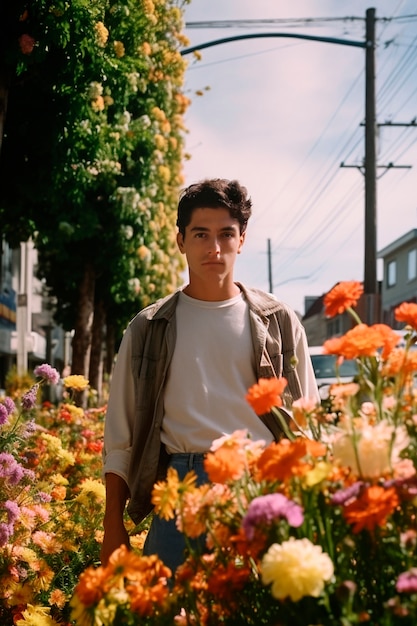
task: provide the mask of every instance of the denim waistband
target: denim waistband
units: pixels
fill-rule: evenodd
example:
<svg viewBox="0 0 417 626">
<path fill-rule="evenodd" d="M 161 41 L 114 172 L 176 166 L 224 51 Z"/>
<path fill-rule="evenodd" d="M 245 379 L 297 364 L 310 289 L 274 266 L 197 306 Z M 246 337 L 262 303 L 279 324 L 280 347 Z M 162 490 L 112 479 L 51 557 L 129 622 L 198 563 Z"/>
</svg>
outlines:
<svg viewBox="0 0 417 626">
<path fill-rule="evenodd" d="M 185 466 L 191 469 L 197 465 L 202 465 L 205 457 L 205 453 L 174 453 L 169 455 L 169 465 L 178 465 Z"/>
</svg>

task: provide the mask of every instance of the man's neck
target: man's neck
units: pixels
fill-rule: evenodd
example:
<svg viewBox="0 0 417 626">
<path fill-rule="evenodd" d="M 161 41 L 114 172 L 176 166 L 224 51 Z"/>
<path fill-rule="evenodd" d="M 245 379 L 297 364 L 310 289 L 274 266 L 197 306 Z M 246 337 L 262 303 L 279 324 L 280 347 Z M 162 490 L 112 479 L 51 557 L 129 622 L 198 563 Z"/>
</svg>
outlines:
<svg viewBox="0 0 417 626">
<path fill-rule="evenodd" d="M 183 290 L 184 293 L 190 297 L 200 300 L 207 301 L 224 301 L 235 297 L 240 293 L 240 289 L 234 282 L 225 284 L 222 283 L 214 285 L 199 284 L 198 286 L 190 282 Z"/>
</svg>

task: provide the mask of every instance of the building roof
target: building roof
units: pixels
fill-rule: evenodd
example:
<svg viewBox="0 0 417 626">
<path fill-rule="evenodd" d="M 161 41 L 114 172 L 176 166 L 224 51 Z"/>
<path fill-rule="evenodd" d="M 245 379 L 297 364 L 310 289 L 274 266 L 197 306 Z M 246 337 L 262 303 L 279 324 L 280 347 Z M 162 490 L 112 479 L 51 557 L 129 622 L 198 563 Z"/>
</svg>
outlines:
<svg viewBox="0 0 417 626">
<path fill-rule="evenodd" d="M 384 258 L 388 256 L 394 252 L 396 252 L 403 246 L 413 241 L 413 240 L 417 240 L 417 229 L 412 229 L 385 247 L 377 253 L 378 258 Z"/>
</svg>

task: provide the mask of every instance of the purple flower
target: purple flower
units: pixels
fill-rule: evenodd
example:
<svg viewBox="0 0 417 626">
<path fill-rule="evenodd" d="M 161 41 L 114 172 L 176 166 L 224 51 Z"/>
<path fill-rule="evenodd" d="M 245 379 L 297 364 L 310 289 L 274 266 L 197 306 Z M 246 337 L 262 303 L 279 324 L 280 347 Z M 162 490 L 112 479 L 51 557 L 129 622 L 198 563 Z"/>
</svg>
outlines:
<svg viewBox="0 0 417 626">
<path fill-rule="evenodd" d="M 284 495 L 277 493 L 256 497 L 249 505 L 248 510 L 243 519 L 243 528 L 248 539 L 253 539 L 256 526 L 263 523 L 269 525 L 276 520 L 280 518 L 285 518 L 290 526 L 297 527 L 301 525 L 304 520 L 303 511 L 301 507 L 292 501 L 288 500 Z"/>
<path fill-rule="evenodd" d="M 36 497 L 40 502 L 44 503 L 48 503 L 52 500 L 52 496 L 51 495 L 46 493 L 46 492 L 41 491 L 37 493 Z"/>
<path fill-rule="evenodd" d="M 0 453 L 0 478 L 5 478 L 10 485 L 17 485 L 28 472 L 24 469 L 22 465 L 16 461 L 16 460 L 11 454 L 3 452 L 4 453 Z"/>
<path fill-rule="evenodd" d="M 8 516 L 8 522 L 9 524 L 13 524 L 19 516 L 19 512 L 20 510 L 18 505 L 15 501 L 7 500 L 4 504 L 4 508 L 6 509 Z"/>
<path fill-rule="evenodd" d="M 25 425 L 24 429 L 20 434 L 21 437 L 26 439 L 27 438 L 28 438 L 35 432 L 37 428 L 36 423 L 32 418 L 31 420 L 27 421 Z"/>
<path fill-rule="evenodd" d="M 6 397 L 3 399 L 3 403 L 6 408 L 8 415 L 12 414 L 16 409 L 16 407 L 14 402 L 11 397 Z"/>
<path fill-rule="evenodd" d="M 9 539 L 13 533 L 14 529 L 12 525 L 3 522 L 1 523 L 0 524 L 0 547 L 2 547 L 6 545 Z"/>
<path fill-rule="evenodd" d="M 364 484 L 362 481 L 358 481 L 349 487 L 345 489 L 340 490 L 333 495 L 330 502 L 335 505 L 340 505 L 344 506 L 351 500 L 355 499 L 359 494 Z"/>
<path fill-rule="evenodd" d="M 402 593 L 417 593 L 417 568 L 412 568 L 407 571 L 400 574 L 396 584 L 396 588 L 397 592 Z"/>
<path fill-rule="evenodd" d="M 23 409 L 28 410 L 32 409 L 35 406 L 37 398 L 37 394 L 39 387 L 39 383 L 34 384 L 31 389 L 24 394 L 22 395 L 21 402 Z"/>
<path fill-rule="evenodd" d="M 8 414 L 7 409 L 4 404 L 0 403 L 0 426 L 4 425 L 7 422 L 8 418 Z"/>
<path fill-rule="evenodd" d="M 57 370 L 48 364 L 45 363 L 38 366 L 34 369 L 35 376 L 42 378 L 47 382 L 52 384 L 56 384 L 60 381 L 60 376 Z"/>
</svg>

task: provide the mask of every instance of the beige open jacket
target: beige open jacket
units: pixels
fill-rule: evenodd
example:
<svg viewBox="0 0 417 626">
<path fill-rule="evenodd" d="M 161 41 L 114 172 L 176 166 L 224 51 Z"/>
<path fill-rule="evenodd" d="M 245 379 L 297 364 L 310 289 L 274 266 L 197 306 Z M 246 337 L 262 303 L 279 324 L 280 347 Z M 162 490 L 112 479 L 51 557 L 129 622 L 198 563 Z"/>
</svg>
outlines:
<svg viewBox="0 0 417 626">
<path fill-rule="evenodd" d="M 167 455 L 161 442 L 160 433 L 163 417 L 164 387 L 175 345 L 176 335 L 175 313 L 179 291 L 141 310 L 127 327 L 119 351 L 112 376 L 111 388 L 105 426 L 103 457 L 103 473 L 113 473 L 119 475 L 127 482 L 130 493 L 128 512 L 137 524 L 152 510 L 151 493 L 154 483 L 165 476 Z M 259 290 L 245 287 L 238 283 L 249 305 L 251 331 L 255 353 L 257 379 L 286 376 L 290 396 L 286 403 L 302 397 L 315 398 L 319 403 L 319 396 L 308 350 L 304 329 L 295 313 L 287 306 L 271 295 Z M 271 414 L 262 418 L 278 440 L 282 433 L 275 417 Z"/>
</svg>

